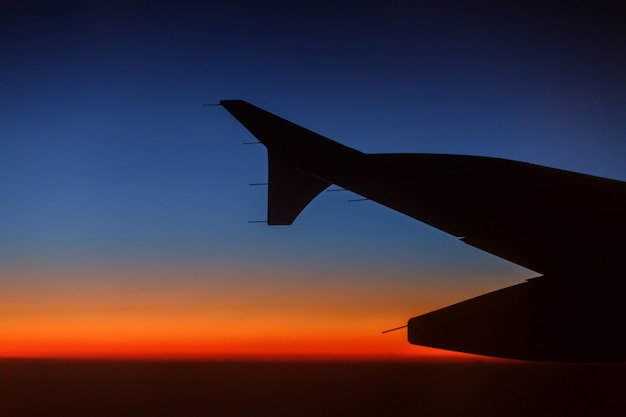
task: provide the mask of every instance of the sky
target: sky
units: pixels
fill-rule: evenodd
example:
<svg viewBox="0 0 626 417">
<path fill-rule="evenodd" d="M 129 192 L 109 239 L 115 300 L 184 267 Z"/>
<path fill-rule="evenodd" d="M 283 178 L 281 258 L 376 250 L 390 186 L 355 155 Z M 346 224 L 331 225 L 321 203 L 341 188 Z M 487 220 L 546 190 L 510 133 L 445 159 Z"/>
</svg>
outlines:
<svg viewBox="0 0 626 417">
<path fill-rule="evenodd" d="M 442 351 L 409 345 L 403 330 L 381 336 L 380 331 L 406 324 L 409 318 L 538 275 L 466 245 L 451 236 L 372 202 L 348 203 L 351 193 L 321 193 L 290 228 L 247 223 L 266 216 L 266 188 L 247 185 L 267 180 L 266 152 L 262 146 L 241 144 L 255 139 L 221 107 L 202 107 L 223 99 L 242 99 L 362 152 L 452 153 L 506 158 L 626 181 L 626 28 L 623 11 L 615 4 L 548 6 L 442 2 L 430 5 L 407 1 L 375 2 L 171 2 L 47 2 L 2 2 L 0 13 L 0 357 L 253 357 L 324 356 L 394 358 L 455 357 Z"/>
</svg>

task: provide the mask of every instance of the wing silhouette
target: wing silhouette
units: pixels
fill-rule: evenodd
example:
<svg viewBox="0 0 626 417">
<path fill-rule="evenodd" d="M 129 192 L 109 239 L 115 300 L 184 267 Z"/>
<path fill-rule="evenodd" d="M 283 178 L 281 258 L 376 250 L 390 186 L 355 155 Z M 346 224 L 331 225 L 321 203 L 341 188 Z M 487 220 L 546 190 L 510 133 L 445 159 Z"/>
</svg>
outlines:
<svg viewBox="0 0 626 417">
<path fill-rule="evenodd" d="M 599 362 L 626 360 L 626 339 L 614 324 L 625 324 L 622 303 L 626 265 L 623 260 L 624 244 L 619 241 L 626 232 L 626 183 L 619 181 L 504 159 L 476 156 L 435 154 L 366 154 L 340 144 L 241 100 L 223 100 L 219 103 L 267 147 L 269 163 L 268 223 L 272 225 L 291 224 L 308 203 L 328 185 L 335 184 L 455 236 L 466 243 L 542 274 L 541 278 L 482 296 L 409 320 L 408 335 L 411 343 L 479 354 L 509 358 L 554 361 Z"/>
</svg>

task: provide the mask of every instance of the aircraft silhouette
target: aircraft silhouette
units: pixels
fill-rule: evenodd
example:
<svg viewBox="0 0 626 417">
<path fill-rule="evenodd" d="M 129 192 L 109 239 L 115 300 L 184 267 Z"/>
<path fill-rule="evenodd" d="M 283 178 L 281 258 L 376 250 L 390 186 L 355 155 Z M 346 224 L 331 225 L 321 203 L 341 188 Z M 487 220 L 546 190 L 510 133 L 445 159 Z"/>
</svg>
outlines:
<svg viewBox="0 0 626 417">
<path fill-rule="evenodd" d="M 340 144 L 241 100 L 223 100 L 219 103 L 267 147 L 269 166 L 267 224 L 289 226 L 312 199 L 332 183 L 446 232 L 475 247 L 540 273 L 539 277 L 413 318 L 408 321 L 408 341 L 413 344 L 503 358 L 559 362 L 620 362 L 626 360 L 626 344 L 624 296 L 626 270 L 624 238 L 626 234 L 626 183 L 619 181 L 504 159 L 474 156 L 438 154 L 366 154 Z"/>
</svg>

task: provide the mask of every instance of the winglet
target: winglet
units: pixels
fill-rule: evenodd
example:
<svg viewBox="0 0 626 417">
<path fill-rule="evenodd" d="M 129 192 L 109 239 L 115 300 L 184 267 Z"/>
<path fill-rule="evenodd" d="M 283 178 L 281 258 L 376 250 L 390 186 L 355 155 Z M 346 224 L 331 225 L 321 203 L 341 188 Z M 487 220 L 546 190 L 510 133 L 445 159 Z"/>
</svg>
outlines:
<svg viewBox="0 0 626 417">
<path fill-rule="evenodd" d="M 268 150 L 269 181 L 268 190 L 268 225 L 290 225 L 311 200 L 333 183 L 331 167 L 348 156 L 361 155 L 360 152 L 340 144 L 241 100 L 221 100 L 220 104 L 254 135 Z"/>
<path fill-rule="evenodd" d="M 272 150 L 268 150 L 269 172 L 268 197 L 268 208 L 267 219 L 268 225 L 291 225 L 300 213 L 316 196 L 330 185 L 329 183 L 297 170 L 290 166 L 283 160 L 279 157 L 273 156 Z"/>
</svg>

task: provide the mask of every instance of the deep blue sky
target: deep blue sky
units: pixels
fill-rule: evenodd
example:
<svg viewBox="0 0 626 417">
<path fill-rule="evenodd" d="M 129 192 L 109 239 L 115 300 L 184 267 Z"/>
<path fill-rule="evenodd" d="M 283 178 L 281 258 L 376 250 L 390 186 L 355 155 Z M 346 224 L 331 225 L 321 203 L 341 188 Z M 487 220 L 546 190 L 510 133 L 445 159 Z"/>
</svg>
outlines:
<svg viewBox="0 0 626 417">
<path fill-rule="evenodd" d="M 0 8 L 0 248 L 2 263 L 181 262 L 239 264 L 338 271 L 365 268 L 387 279 L 400 270 L 407 276 L 452 277 L 471 280 L 482 276 L 525 277 L 531 274 L 372 202 L 347 204 L 348 193 L 325 193 L 313 202 L 290 229 L 247 224 L 265 216 L 265 189 L 246 185 L 266 180 L 265 149 L 240 144 L 253 138 L 222 108 L 200 106 L 223 99 L 243 99 L 364 152 L 427 152 L 496 156 L 626 180 L 626 22 L 619 6 L 507 7 L 456 5 L 421 6 L 408 2 L 346 2 L 333 3 L 217 2 L 201 6 L 179 3 L 169 6 L 135 3 L 86 1 L 54 6 L 18 2 Z"/>
</svg>

